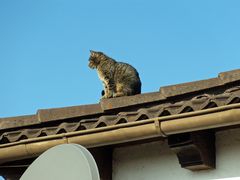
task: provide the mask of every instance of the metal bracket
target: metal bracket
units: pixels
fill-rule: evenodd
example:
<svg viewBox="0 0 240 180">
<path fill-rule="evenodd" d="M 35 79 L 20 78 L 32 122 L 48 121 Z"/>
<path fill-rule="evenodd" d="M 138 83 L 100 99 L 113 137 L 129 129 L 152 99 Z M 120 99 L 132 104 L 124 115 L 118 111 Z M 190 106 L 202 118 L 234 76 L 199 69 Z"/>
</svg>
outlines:
<svg viewBox="0 0 240 180">
<path fill-rule="evenodd" d="M 211 169 L 215 168 L 215 159 L 216 154 L 215 145 L 215 132 L 211 131 L 200 131 L 196 132 L 186 133 L 174 135 L 168 137 L 168 144 L 172 151 L 176 153 L 177 156 L 182 168 L 185 168 L 193 171 L 200 170 L 204 170 Z"/>
</svg>

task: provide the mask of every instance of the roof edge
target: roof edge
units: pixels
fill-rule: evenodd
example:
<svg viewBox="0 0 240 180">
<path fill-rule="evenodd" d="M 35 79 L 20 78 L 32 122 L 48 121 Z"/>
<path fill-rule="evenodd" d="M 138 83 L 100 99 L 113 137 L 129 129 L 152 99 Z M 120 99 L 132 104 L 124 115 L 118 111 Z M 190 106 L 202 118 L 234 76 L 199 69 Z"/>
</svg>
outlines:
<svg viewBox="0 0 240 180">
<path fill-rule="evenodd" d="M 219 73 L 218 77 L 209 79 L 185 83 L 174 85 L 169 86 L 161 87 L 159 92 L 145 93 L 132 96 L 127 96 L 115 98 L 106 99 L 102 99 L 99 104 L 92 104 L 76 106 L 67 107 L 59 108 L 43 109 L 39 109 L 35 115 L 22 116 L 16 117 L 4 118 L 0 118 L 0 130 L 12 128 L 16 128 L 25 126 L 29 126 L 37 124 L 46 122 L 62 120 L 67 119 L 90 116 L 98 116 L 104 114 L 108 111 L 118 112 L 124 108 L 137 107 L 144 105 L 152 104 L 168 100 L 168 98 L 177 97 L 181 97 L 186 94 L 195 93 L 196 97 L 200 92 L 226 85 L 232 83 L 240 81 L 240 69 L 235 70 Z"/>
<path fill-rule="evenodd" d="M 36 138 L 27 140 L 23 140 L 15 143 L 11 143 L 4 145 L 0 145 L 0 163 L 29 158 L 37 156 L 46 150 L 58 144 L 71 143 L 81 144 L 86 147 L 97 147 L 110 145 L 129 142 L 157 137 L 166 137 L 173 134 L 178 134 L 180 133 L 197 131 L 222 127 L 227 127 L 240 124 L 240 104 L 234 104 L 200 111 L 171 116 L 173 117 L 161 117 L 150 119 L 143 121 L 121 124 L 109 127 L 104 127 L 92 130 L 88 130 L 76 132 L 54 135 L 46 137 Z M 166 118 L 169 120 L 165 121 Z"/>
<path fill-rule="evenodd" d="M 102 109 L 100 105 L 101 104 L 90 104 L 88 105 L 73 106 L 69 107 L 57 108 L 45 109 L 41 109 L 37 111 L 37 115 L 40 122 L 46 122 L 50 121 L 67 119 L 79 117 L 89 116 L 96 115 L 103 113 Z"/>
<path fill-rule="evenodd" d="M 222 86 L 227 84 L 237 82 L 235 81 L 240 81 L 240 69 L 236 69 L 238 70 L 226 71 L 228 72 L 222 72 L 218 74 L 218 77 L 209 79 L 196 81 L 184 83 L 162 87 L 160 89 L 161 94 L 168 98 L 170 97 L 182 95 L 198 91 L 201 91 L 217 87 Z"/>
</svg>

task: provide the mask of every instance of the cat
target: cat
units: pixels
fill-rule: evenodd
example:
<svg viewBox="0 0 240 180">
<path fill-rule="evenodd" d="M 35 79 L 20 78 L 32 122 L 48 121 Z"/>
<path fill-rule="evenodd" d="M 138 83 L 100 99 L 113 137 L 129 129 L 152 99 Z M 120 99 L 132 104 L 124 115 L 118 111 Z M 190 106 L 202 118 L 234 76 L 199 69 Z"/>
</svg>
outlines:
<svg viewBox="0 0 240 180">
<path fill-rule="evenodd" d="M 109 98 L 124 96 L 128 96 L 138 94 L 142 93 L 141 92 L 141 81 L 138 73 L 136 69 L 127 63 L 119 62 L 109 57 L 102 52 L 98 52 L 90 50 L 90 55 L 89 62 L 88 66 L 93 69 L 96 69 L 98 73 L 99 79 L 103 82 L 104 88 L 102 92 L 102 99 Z"/>
</svg>

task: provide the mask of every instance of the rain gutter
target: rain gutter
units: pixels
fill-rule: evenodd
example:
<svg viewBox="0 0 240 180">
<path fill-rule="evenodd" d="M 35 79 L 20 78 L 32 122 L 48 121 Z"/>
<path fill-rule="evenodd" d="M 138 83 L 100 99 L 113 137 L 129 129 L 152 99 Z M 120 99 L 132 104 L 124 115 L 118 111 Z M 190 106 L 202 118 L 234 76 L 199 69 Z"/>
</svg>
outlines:
<svg viewBox="0 0 240 180">
<path fill-rule="evenodd" d="M 0 163 L 24 159 L 38 156 L 39 155 L 48 149 L 56 145 L 67 143 L 73 143 L 80 144 L 88 148 L 117 144 L 158 137 L 166 137 L 170 135 L 201 130 L 232 126 L 240 124 L 240 104 L 233 104 L 231 105 L 223 106 L 209 109 L 174 115 L 149 119 L 136 122 L 132 122 L 87 130 L 84 130 L 43 137 L 29 139 L 11 143 L 0 145 Z"/>
</svg>

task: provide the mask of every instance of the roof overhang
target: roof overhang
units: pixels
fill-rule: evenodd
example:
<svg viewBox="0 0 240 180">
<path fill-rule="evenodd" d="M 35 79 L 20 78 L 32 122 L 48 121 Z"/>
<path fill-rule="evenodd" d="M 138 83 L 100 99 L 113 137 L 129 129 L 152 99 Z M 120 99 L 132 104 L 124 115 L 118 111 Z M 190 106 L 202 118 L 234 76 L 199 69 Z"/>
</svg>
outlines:
<svg viewBox="0 0 240 180">
<path fill-rule="evenodd" d="M 164 117 L 154 118 L 142 121 L 97 128 L 90 130 L 83 130 L 74 132 L 48 136 L 23 140 L 17 142 L 0 145 L 0 163 L 34 157 L 39 155 L 46 150 L 57 145 L 67 143 L 73 143 L 80 144 L 88 148 L 111 145 L 158 137 L 167 137 L 171 135 L 202 130 L 213 129 L 223 127 L 228 127 L 240 124 L 240 104 L 234 104 L 198 111 Z"/>
<path fill-rule="evenodd" d="M 27 116 L 4 118 L 0 118 L 0 168 L 7 168 L 14 165 L 24 163 L 29 160 L 36 157 L 46 150 L 58 144 L 71 143 L 75 143 L 83 145 L 94 150 L 98 150 L 103 148 L 105 152 L 118 144 L 131 144 L 137 142 L 143 142 L 155 140 L 168 139 L 169 147 L 177 154 L 180 164 L 184 167 L 192 170 L 201 169 L 214 168 L 215 164 L 215 131 L 227 128 L 232 128 L 240 124 L 240 69 L 227 72 L 221 73 L 215 78 L 187 83 L 163 87 L 157 92 L 148 93 L 124 97 L 105 99 L 101 100 L 98 104 L 74 106 L 60 108 L 42 109 L 38 110 L 36 114 Z"/>
</svg>

